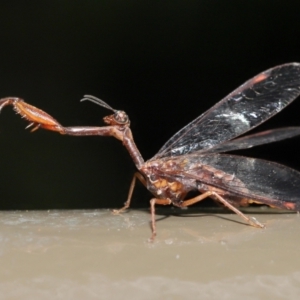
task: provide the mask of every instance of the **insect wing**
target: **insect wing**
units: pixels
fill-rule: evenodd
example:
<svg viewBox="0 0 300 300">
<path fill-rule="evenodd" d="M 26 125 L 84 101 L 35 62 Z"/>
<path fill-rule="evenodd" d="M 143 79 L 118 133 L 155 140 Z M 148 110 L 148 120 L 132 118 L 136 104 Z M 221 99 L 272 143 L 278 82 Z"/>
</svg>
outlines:
<svg viewBox="0 0 300 300">
<path fill-rule="evenodd" d="M 219 188 L 242 198 L 255 199 L 263 203 L 277 207 L 300 210 L 300 173 L 288 167 L 269 161 L 253 158 L 223 154 L 208 154 L 198 155 L 192 154 L 179 157 L 173 160 L 182 167 L 182 171 L 178 170 L 174 172 L 162 171 L 165 173 L 176 177 L 194 179 L 200 183 L 202 183 Z"/>
<path fill-rule="evenodd" d="M 290 63 L 275 67 L 259 74 L 245 83 L 211 108 L 183 128 L 169 139 L 166 143 L 151 160 L 157 159 L 162 157 L 177 156 L 192 153 L 199 150 L 203 152 L 219 144 L 232 139 L 246 132 L 262 123 L 280 111 L 300 95 L 300 63 Z"/>
<path fill-rule="evenodd" d="M 206 153 L 227 152 L 236 150 L 245 149 L 260 145 L 279 141 L 290 138 L 300 135 L 300 127 L 283 127 L 285 128 L 280 128 L 261 132 L 236 139 L 215 146 L 204 152 Z"/>
</svg>

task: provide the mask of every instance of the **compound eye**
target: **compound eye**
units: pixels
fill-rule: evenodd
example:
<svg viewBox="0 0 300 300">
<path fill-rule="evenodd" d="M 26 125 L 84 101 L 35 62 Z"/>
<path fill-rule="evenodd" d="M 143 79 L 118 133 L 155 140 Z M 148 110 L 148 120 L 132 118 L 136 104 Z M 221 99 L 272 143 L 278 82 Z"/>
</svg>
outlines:
<svg viewBox="0 0 300 300">
<path fill-rule="evenodd" d="M 128 122 L 128 118 L 127 114 L 123 111 L 116 111 L 114 115 L 114 119 L 119 123 L 124 124 Z"/>
</svg>

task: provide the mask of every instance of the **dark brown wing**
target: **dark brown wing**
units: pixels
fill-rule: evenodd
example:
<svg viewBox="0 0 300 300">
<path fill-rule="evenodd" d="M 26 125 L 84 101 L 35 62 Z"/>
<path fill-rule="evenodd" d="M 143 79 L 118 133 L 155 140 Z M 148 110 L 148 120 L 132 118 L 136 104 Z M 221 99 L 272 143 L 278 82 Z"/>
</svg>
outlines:
<svg viewBox="0 0 300 300">
<path fill-rule="evenodd" d="M 279 206 L 278 203 L 282 203 L 282 207 L 286 207 L 284 203 L 291 203 L 288 208 L 296 210 L 300 210 L 300 173 L 288 167 L 272 162 L 264 160 L 239 156 L 222 154 L 208 154 L 198 155 L 192 154 L 174 158 L 175 165 L 180 165 L 182 169 L 174 170 L 161 170 L 164 174 L 177 177 L 194 179 L 198 182 L 217 187 L 221 189 L 229 192 L 234 195 L 250 199 L 255 199 L 267 204 L 272 205 Z"/>
<path fill-rule="evenodd" d="M 201 150 L 203 153 L 211 148 L 224 142 L 232 139 L 246 132 L 262 123 L 280 111 L 300 95 L 300 63 L 290 63 L 275 67 L 259 74 L 245 83 L 211 108 L 179 131 L 172 137 L 166 143 L 151 160 L 166 157 L 177 156 L 191 153 Z"/>
</svg>

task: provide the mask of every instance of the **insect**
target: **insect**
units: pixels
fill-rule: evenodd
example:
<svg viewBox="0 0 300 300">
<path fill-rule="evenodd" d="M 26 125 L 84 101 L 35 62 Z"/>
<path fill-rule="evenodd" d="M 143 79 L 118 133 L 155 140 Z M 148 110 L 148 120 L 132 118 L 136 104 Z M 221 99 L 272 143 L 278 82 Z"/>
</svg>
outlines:
<svg viewBox="0 0 300 300">
<path fill-rule="evenodd" d="M 91 101 L 114 112 L 110 115 L 103 118 L 107 126 L 97 127 L 64 127 L 50 115 L 39 109 L 26 103 L 22 99 L 10 97 L 0 99 L 0 110 L 7 105 L 12 105 L 17 113 L 30 122 L 31 131 L 41 128 L 69 135 L 80 136 L 96 135 L 103 136 L 112 136 L 120 140 L 127 149 L 133 160 L 138 170 L 134 175 L 130 186 L 127 200 L 122 208 L 113 212 L 117 214 L 124 212 L 130 205 L 131 199 L 137 178 L 155 196 L 150 200 L 152 240 L 156 237 L 155 206 L 172 204 L 178 207 L 187 207 L 208 197 L 220 203 L 237 214 L 252 226 L 261 228 L 265 226 L 255 219 L 242 213 L 237 207 L 254 203 L 265 204 L 272 207 L 300 211 L 300 173 L 290 168 L 273 162 L 223 153 L 229 151 L 248 148 L 293 137 L 300 134 L 300 127 L 289 127 L 270 130 L 238 138 L 236 138 L 259 125 L 279 112 L 300 95 L 300 63 L 289 63 L 274 67 L 259 74 L 246 82 L 215 105 L 183 128 L 169 139 L 153 158 L 145 162 L 135 144 L 130 127 L 130 120 L 124 111 L 116 110 L 103 101 L 93 96 L 85 95 L 81 101 Z M 187 193 L 193 190 L 200 193 L 191 199 L 186 199 Z"/>
</svg>

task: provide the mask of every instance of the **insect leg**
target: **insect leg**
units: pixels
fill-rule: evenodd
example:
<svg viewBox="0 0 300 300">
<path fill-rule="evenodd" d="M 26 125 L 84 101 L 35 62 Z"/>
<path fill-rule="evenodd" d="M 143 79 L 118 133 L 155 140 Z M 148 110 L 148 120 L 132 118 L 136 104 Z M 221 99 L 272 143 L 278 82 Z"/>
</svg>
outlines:
<svg viewBox="0 0 300 300">
<path fill-rule="evenodd" d="M 151 218 L 151 226 L 152 234 L 150 240 L 150 241 L 154 241 L 154 239 L 156 235 L 156 229 L 155 212 L 155 206 L 156 204 L 161 205 L 168 205 L 172 204 L 172 201 L 169 199 L 161 199 L 153 198 L 150 200 Z"/>
<path fill-rule="evenodd" d="M 218 200 L 225 206 L 234 212 L 246 221 L 252 226 L 262 228 L 266 227 L 254 218 L 249 217 L 244 214 L 222 197 L 218 194 L 212 191 L 208 191 L 206 192 L 191 199 L 185 201 L 180 205 L 183 207 L 189 206 L 202 200 L 208 197 L 213 197 L 213 198 Z"/>
<path fill-rule="evenodd" d="M 263 228 L 266 226 L 256 220 L 255 218 L 251 217 L 249 217 L 244 214 L 232 205 L 222 197 L 218 194 L 216 192 L 212 192 L 213 197 L 214 196 L 222 203 L 227 207 L 237 214 L 242 218 L 247 221 L 250 225 L 256 227 Z"/>
<path fill-rule="evenodd" d="M 209 191 L 206 192 L 195 197 L 191 199 L 183 201 L 181 205 L 179 206 L 184 207 L 185 207 L 189 206 L 193 204 L 201 201 L 208 197 L 212 196 L 213 192 Z"/>
<path fill-rule="evenodd" d="M 45 112 L 23 101 L 23 99 L 15 97 L 9 97 L 5 98 L 0 98 L 0 112 L 6 105 L 12 105 L 16 113 L 20 114 L 22 118 L 26 119 L 26 120 L 30 121 L 30 125 L 26 127 L 28 128 L 34 125 L 33 129 L 30 131 L 34 131 L 40 127 L 44 128 L 49 130 L 60 131 L 62 127 L 54 118 Z"/>
<path fill-rule="evenodd" d="M 141 173 L 137 172 L 135 172 L 134 177 L 133 175 L 132 181 L 130 185 L 129 191 L 127 199 L 122 208 L 117 210 L 113 210 L 113 214 L 119 214 L 123 212 L 128 208 L 129 208 L 131 201 L 132 196 L 136 181 L 136 179 L 139 179 L 144 186 L 146 186 L 146 182 L 144 178 Z"/>
<path fill-rule="evenodd" d="M 151 241 L 153 241 L 156 235 L 156 231 L 155 210 L 155 206 L 156 204 L 161 205 L 169 205 L 173 202 L 169 199 L 160 199 L 154 198 L 150 200 L 151 220 L 151 226 L 152 234 L 150 240 Z M 146 186 L 146 181 L 140 172 L 136 172 L 133 177 L 130 187 L 128 195 L 127 200 L 122 208 L 117 210 L 113 210 L 113 214 L 119 214 L 124 212 L 130 205 L 133 192 L 136 183 L 136 179 L 139 179 L 141 183 L 145 186 Z"/>
<path fill-rule="evenodd" d="M 26 128 L 33 126 L 31 131 L 35 131 L 39 128 L 58 132 L 62 134 L 68 135 L 79 136 L 98 135 L 103 136 L 113 136 L 119 140 L 123 140 L 123 136 L 118 130 L 115 126 L 111 126 L 93 127 L 82 126 L 64 127 L 56 120 L 53 117 L 42 110 L 23 101 L 23 99 L 15 97 L 9 97 L 5 98 L 0 98 L 0 112 L 4 107 L 9 105 L 13 106 L 14 110 L 24 118 L 30 122 L 29 126 Z"/>
</svg>

